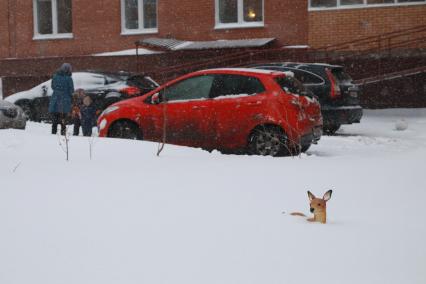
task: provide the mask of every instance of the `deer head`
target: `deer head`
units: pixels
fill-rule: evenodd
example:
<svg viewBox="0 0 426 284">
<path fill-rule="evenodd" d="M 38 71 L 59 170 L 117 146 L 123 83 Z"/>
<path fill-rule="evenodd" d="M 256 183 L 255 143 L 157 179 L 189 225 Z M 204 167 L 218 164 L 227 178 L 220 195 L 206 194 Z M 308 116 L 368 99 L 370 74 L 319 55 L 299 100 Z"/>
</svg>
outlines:
<svg viewBox="0 0 426 284">
<path fill-rule="evenodd" d="M 309 191 L 308 190 L 308 195 L 310 202 L 310 212 L 314 214 L 314 218 L 309 221 L 315 221 L 323 223 L 326 223 L 326 204 L 330 199 L 332 194 L 332 190 L 328 190 L 324 195 L 323 198 L 318 198 L 313 194 Z"/>
</svg>

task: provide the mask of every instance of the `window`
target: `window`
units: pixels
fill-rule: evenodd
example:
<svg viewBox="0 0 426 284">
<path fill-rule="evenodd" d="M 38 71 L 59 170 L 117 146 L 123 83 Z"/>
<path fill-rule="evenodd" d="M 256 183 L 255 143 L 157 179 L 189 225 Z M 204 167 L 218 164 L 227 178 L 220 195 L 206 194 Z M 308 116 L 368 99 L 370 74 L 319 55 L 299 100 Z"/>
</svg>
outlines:
<svg viewBox="0 0 426 284">
<path fill-rule="evenodd" d="M 158 32 L 157 25 L 157 0 L 121 0 L 122 10 L 122 33 L 125 34 L 154 33 Z"/>
<path fill-rule="evenodd" d="M 363 4 L 364 2 L 364 0 L 340 0 L 340 4 L 343 5 L 356 5 Z"/>
<path fill-rule="evenodd" d="M 214 80 L 214 76 L 208 75 L 203 76 L 198 76 L 190 78 L 163 89 L 163 95 L 167 101 L 191 100 L 198 99 L 205 99 L 209 98 L 211 88 Z"/>
<path fill-rule="evenodd" d="M 219 28 L 246 27 L 250 27 L 263 26 L 263 0 L 216 0 L 216 27 Z"/>
<path fill-rule="evenodd" d="M 294 73 L 294 77 L 302 83 L 307 85 L 322 84 L 324 83 L 324 80 L 320 77 L 309 72 L 297 70 L 292 70 L 290 71 Z"/>
<path fill-rule="evenodd" d="M 389 6 L 394 5 L 415 4 L 419 4 L 426 3 L 426 0 L 309 0 L 310 8 L 317 8 L 321 9 L 328 8 L 336 8 L 367 7 L 370 5 L 380 5 Z"/>
<path fill-rule="evenodd" d="M 64 38 L 68 38 L 72 37 L 72 0 L 33 0 L 34 8 L 34 29 L 35 39 Z"/>
<path fill-rule="evenodd" d="M 253 77 L 238 75 L 218 75 L 216 80 L 212 97 L 226 96 L 237 95 L 251 95 L 261 93 L 265 91 L 265 89 L 263 85 L 257 78 Z"/>
<path fill-rule="evenodd" d="M 339 68 L 340 69 L 332 69 L 331 71 L 333 75 L 337 82 L 342 83 L 347 82 L 351 82 L 352 80 L 352 79 L 344 70 Z"/>
<path fill-rule="evenodd" d="M 383 4 L 390 3 L 394 3 L 394 0 L 367 0 L 367 4 Z"/>
<path fill-rule="evenodd" d="M 314 8 L 321 7 L 336 7 L 337 3 L 337 0 L 311 0 L 310 3 L 310 7 L 316 7 Z"/>
<path fill-rule="evenodd" d="M 275 78 L 275 80 L 284 91 L 288 93 L 301 95 L 305 93 L 305 87 L 298 81 L 293 78 L 293 77 L 286 76 L 284 77 L 279 77 Z"/>
</svg>

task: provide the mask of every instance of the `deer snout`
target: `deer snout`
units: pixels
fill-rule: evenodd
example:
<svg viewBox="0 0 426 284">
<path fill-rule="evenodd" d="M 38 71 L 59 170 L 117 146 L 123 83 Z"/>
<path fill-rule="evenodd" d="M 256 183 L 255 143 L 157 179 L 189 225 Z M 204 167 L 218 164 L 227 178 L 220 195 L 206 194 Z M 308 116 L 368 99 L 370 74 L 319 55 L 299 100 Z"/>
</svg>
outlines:
<svg viewBox="0 0 426 284">
<path fill-rule="evenodd" d="M 314 213 L 314 209 L 315 210 L 312 206 L 310 209 L 311 214 L 312 213 Z"/>
</svg>

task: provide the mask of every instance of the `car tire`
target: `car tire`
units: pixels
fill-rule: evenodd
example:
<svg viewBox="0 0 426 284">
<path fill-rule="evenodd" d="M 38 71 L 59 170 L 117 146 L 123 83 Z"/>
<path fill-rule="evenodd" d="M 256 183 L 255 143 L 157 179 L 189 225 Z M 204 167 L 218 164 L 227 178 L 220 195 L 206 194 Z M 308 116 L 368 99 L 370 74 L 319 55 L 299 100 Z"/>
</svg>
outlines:
<svg viewBox="0 0 426 284">
<path fill-rule="evenodd" d="M 341 125 L 339 124 L 337 125 L 328 125 L 323 127 L 323 133 L 326 135 L 333 135 L 337 132 Z"/>
<path fill-rule="evenodd" d="M 108 137 L 114 138 L 118 138 L 136 140 L 142 140 L 142 133 L 140 129 L 137 125 L 137 124 L 130 121 L 118 121 L 111 126 L 108 132 Z"/>
<path fill-rule="evenodd" d="M 304 153 L 309 149 L 311 145 L 306 145 L 301 147 L 301 152 Z"/>
<path fill-rule="evenodd" d="M 287 143 L 288 141 L 287 136 L 281 128 L 276 126 L 263 126 L 255 128 L 251 135 L 249 139 L 248 152 L 253 155 L 270 156 L 282 156 L 288 154 L 288 148 Z"/>
<path fill-rule="evenodd" d="M 33 117 L 32 111 L 31 110 L 31 106 L 29 102 L 25 101 L 20 101 L 22 102 L 17 102 L 16 105 L 18 105 L 23 111 L 27 121 L 32 119 Z"/>
</svg>

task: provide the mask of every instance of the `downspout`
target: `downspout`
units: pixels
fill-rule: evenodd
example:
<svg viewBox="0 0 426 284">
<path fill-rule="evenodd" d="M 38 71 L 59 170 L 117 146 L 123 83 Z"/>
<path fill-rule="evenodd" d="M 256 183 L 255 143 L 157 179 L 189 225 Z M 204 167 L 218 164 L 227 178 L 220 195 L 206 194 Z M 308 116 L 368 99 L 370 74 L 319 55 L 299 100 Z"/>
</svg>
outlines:
<svg viewBox="0 0 426 284">
<path fill-rule="evenodd" d="M 8 50 L 9 54 L 9 58 L 16 57 L 16 2 L 14 4 L 13 8 L 13 12 L 11 11 L 12 7 L 11 1 L 15 1 L 16 0 L 8 0 L 8 16 L 7 14 L 8 20 L 7 18 L 8 26 L 9 46 Z"/>
<path fill-rule="evenodd" d="M 10 22 L 10 0 L 8 0 L 7 5 L 7 19 L 8 35 L 8 56 L 10 59 L 11 55 L 11 39 Z"/>
<path fill-rule="evenodd" d="M 3 92 L 3 82 L 2 84 L 3 80 L 2 82 L 3 78 L 1 76 L 0 79 L 0 99 L 1 101 L 4 97 Z"/>
</svg>

